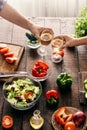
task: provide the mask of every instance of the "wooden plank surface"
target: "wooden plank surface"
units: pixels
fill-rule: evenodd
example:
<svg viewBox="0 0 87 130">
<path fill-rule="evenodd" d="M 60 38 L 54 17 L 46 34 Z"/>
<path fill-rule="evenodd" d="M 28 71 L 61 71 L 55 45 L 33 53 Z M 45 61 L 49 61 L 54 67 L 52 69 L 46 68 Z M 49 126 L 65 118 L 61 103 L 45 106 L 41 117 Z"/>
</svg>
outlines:
<svg viewBox="0 0 87 130">
<path fill-rule="evenodd" d="M 14 110 L 8 103 L 3 100 L 2 89 L 3 84 L 1 81 L 0 86 L 0 109 L 1 117 L 4 115 L 8 114 L 12 116 L 14 120 L 14 125 L 12 129 L 13 130 L 32 130 L 32 129 L 29 123 L 29 120 L 32 115 L 34 110 L 38 108 L 41 112 L 41 116 L 42 115 L 45 121 L 43 127 L 42 126 L 41 130 L 53 130 L 51 123 L 51 117 L 55 110 L 57 110 L 59 107 L 66 106 L 76 107 L 77 108 L 84 111 L 87 115 L 87 106 L 83 105 L 80 104 L 79 97 L 79 91 L 82 87 L 83 86 L 79 84 L 80 77 L 79 79 L 79 72 L 83 71 L 87 71 L 87 48 L 86 46 L 82 46 L 70 48 L 63 49 L 65 54 L 61 63 L 57 64 L 53 63 L 51 59 L 51 55 L 52 51 L 51 45 L 48 45 L 46 49 L 48 50 L 48 54 L 45 58 L 44 60 L 48 63 L 51 69 L 50 74 L 47 80 L 43 82 L 41 82 L 42 86 L 42 93 L 41 97 L 39 101 L 34 107 L 29 110 L 21 112 L 21 111 Z M 34 50 L 27 47 L 27 41 L 26 43 L 27 38 L 25 36 L 25 32 L 27 31 L 19 27 L 8 22 L 4 21 L 2 27 L 0 26 L 3 31 L 0 32 L 0 41 L 8 42 L 14 44 L 11 46 L 15 46 L 15 44 L 17 44 L 20 51 L 20 46 L 24 46 L 25 48 L 24 53 L 21 60 L 17 70 L 27 71 L 29 74 L 31 66 L 39 59 L 41 59 L 37 52 L 37 49 Z M 41 17 L 43 18 L 30 18 L 33 22 L 42 26 L 49 27 L 50 27 L 54 30 L 55 36 L 59 35 L 60 34 L 64 34 L 66 33 L 70 35 L 74 34 L 74 28 L 75 18 L 45 18 Z M 73 78 L 73 83 L 70 91 L 62 93 L 61 92 L 58 87 L 56 83 L 56 76 L 62 72 L 66 72 L 71 74 Z M 60 97 L 58 106 L 53 109 L 50 109 L 46 104 L 45 95 L 46 91 L 51 90 L 49 89 L 54 89 L 59 91 L 59 93 Z M 2 126 L 0 124 L 0 130 L 3 130 Z M 10 28 L 9 34 L 7 34 L 7 33 Z M 2 24 L 3 20 L 3 18 L 1 21 Z"/>
</svg>

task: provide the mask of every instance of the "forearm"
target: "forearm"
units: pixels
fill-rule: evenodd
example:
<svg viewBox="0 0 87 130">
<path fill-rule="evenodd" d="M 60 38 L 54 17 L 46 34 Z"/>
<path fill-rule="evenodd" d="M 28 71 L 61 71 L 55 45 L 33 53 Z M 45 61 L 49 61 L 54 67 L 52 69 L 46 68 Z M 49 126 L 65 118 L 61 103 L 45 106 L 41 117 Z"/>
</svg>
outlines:
<svg viewBox="0 0 87 130">
<path fill-rule="evenodd" d="M 19 26 L 29 30 L 31 31 L 33 26 L 33 23 L 23 16 L 12 7 L 7 3 L 6 2 L 3 8 L 0 12 L 0 16 L 1 16 L 5 19 Z"/>
<path fill-rule="evenodd" d="M 87 36 L 79 38 L 76 39 L 76 44 L 79 45 L 87 45 Z"/>
</svg>

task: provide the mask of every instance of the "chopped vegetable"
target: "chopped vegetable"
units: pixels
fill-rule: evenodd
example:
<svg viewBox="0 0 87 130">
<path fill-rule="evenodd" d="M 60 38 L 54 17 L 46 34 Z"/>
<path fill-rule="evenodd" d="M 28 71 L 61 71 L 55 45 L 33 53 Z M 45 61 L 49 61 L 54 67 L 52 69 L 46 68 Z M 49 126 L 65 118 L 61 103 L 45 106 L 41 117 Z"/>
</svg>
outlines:
<svg viewBox="0 0 87 130">
<path fill-rule="evenodd" d="M 15 63 L 16 62 L 18 58 L 14 56 L 13 57 L 9 57 L 9 56 L 4 59 L 9 63 Z"/>
<path fill-rule="evenodd" d="M 0 50 L 0 54 L 4 54 L 8 52 L 9 52 L 10 48 L 9 50 L 9 47 L 5 47 L 1 49 Z"/>
<path fill-rule="evenodd" d="M 32 75 L 36 77 L 43 77 L 47 75 L 47 71 L 49 67 L 46 63 L 40 60 L 36 62 L 32 69 Z"/>
<path fill-rule="evenodd" d="M 70 88 L 72 84 L 72 77 L 69 73 L 68 75 L 65 71 L 65 73 L 60 73 L 57 77 L 56 81 L 58 86 L 63 90 L 66 90 Z"/>
<path fill-rule="evenodd" d="M 54 106 L 58 104 L 59 96 L 59 95 L 58 91 L 54 90 L 50 90 L 46 92 L 46 101 L 49 106 Z"/>
<path fill-rule="evenodd" d="M 6 129 L 8 129 L 12 127 L 13 125 L 13 118 L 11 117 L 12 116 L 6 115 L 2 117 L 2 127 Z"/>
<path fill-rule="evenodd" d="M 56 50 L 52 52 L 53 55 L 58 53 L 60 55 L 63 57 L 64 55 L 64 50 L 56 51 Z"/>
<path fill-rule="evenodd" d="M 70 121 L 66 123 L 64 127 L 64 130 L 76 130 L 76 127 L 74 122 Z"/>
<path fill-rule="evenodd" d="M 27 31 L 26 34 L 26 36 L 31 44 L 38 44 L 39 42 L 36 38 L 32 33 L 30 35 Z"/>
<path fill-rule="evenodd" d="M 84 84 L 84 88 L 87 92 L 87 79 L 85 79 L 83 83 Z"/>
<path fill-rule="evenodd" d="M 69 115 L 65 113 L 66 107 L 63 107 L 61 108 L 57 111 L 55 115 L 55 119 L 57 122 L 58 123 L 62 125 L 63 125 L 67 124 L 65 123 L 71 120 L 72 118 L 72 114 Z"/>
<path fill-rule="evenodd" d="M 13 105 L 15 105 L 17 107 L 22 107 L 20 108 L 24 107 L 25 104 L 25 106 L 29 103 L 30 103 L 36 99 L 40 94 L 40 90 L 39 86 L 35 86 L 31 80 L 27 78 L 25 79 L 19 79 L 15 81 L 14 81 L 10 84 L 4 88 L 7 100 L 9 102 Z"/>
<path fill-rule="evenodd" d="M 70 112 L 70 114 L 66 113 L 66 107 L 62 107 L 60 108 L 59 108 L 57 112 L 55 114 L 55 118 L 56 122 L 62 125 L 64 125 L 68 122 L 72 120 L 73 116 Z"/>
</svg>

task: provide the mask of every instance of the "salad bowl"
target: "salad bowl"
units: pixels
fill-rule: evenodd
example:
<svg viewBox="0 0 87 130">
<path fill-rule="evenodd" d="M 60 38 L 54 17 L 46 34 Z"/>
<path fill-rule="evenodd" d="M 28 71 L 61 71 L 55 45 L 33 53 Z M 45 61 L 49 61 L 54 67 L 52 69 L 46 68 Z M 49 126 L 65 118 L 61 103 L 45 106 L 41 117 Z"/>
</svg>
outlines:
<svg viewBox="0 0 87 130">
<path fill-rule="evenodd" d="M 37 81 L 35 81 L 32 79 L 31 79 L 27 76 L 19 76 L 17 77 L 11 77 L 9 81 L 4 83 L 2 91 L 3 91 L 3 96 L 6 101 L 14 108 L 18 110 L 26 110 L 31 108 L 38 102 L 42 92 L 42 88 L 41 84 Z"/>
</svg>

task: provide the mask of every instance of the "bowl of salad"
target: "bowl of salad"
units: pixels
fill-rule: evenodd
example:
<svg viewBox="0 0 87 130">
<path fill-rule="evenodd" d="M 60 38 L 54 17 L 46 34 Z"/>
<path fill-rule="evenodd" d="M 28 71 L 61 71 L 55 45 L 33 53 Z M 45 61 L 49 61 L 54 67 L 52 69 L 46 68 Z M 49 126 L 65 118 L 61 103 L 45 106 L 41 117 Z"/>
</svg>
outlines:
<svg viewBox="0 0 87 130">
<path fill-rule="evenodd" d="M 42 92 L 42 88 L 41 84 L 37 81 L 35 81 L 32 79 L 31 79 L 27 76 L 21 76 L 17 77 L 13 77 L 9 79 L 9 81 L 4 83 L 2 91 L 3 91 L 3 96 L 6 101 L 14 108 L 18 110 L 26 110 L 31 108 L 38 102 Z"/>
</svg>

